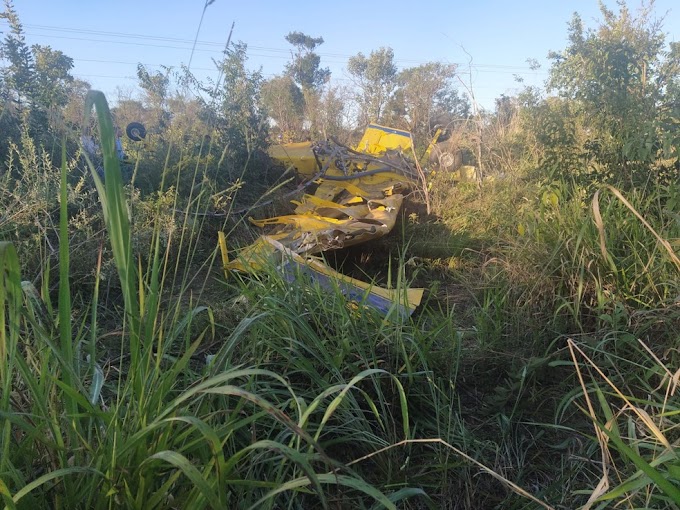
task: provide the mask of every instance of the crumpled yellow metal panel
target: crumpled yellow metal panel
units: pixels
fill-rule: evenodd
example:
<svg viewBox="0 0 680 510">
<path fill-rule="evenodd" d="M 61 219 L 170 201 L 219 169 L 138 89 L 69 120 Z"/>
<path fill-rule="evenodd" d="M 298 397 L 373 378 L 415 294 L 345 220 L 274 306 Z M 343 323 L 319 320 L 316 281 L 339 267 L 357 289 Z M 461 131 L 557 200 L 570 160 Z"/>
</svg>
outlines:
<svg viewBox="0 0 680 510">
<path fill-rule="evenodd" d="M 318 253 L 322 251 L 344 248 L 382 237 L 392 230 L 403 199 L 403 195 L 395 195 L 379 200 L 368 200 L 363 204 L 347 208 L 339 204 L 332 208 L 327 205 L 315 206 L 310 203 L 305 213 L 270 218 L 263 220 L 249 220 L 258 227 L 274 225 L 283 226 L 276 234 L 276 240 L 286 247 L 301 255 Z"/>
<path fill-rule="evenodd" d="M 396 129 L 375 124 L 370 124 L 364 133 L 362 138 L 356 147 L 357 151 L 369 154 L 382 154 L 390 150 L 400 150 L 405 153 L 410 150 L 413 144 L 411 133 L 406 131 Z"/>
<path fill-rule="evenodd" d="M 298 201 L 292 201 L 296 206 L 294 214 L 258 220 L 249 218 L 251 223 L 262 228 L 273 227 L 273 231 L 260 237 L 252 244 L 239 251 L 236 260 L 228 260 L 224 236 L 219 237 L 225 270 L 256 271 L 275 260 L 287 271 L 291 272 L 290 260 L 309 277 L 327 286 L 330 280 L 337 280 L 344 294 L 354 299 L 366 292 L 366 302 L 385 312 L 393 301 L 401 312 L 411 314 L 422 298 L 423 289 L 407 289 L 403 292 L 380 288 L 342 275 L 310 256 L 325 251 L 338 249 L 377 239 L 389 233 L 394 226 L 406 192 L 413 186 L 410 164 L 402 152 L 412 148 L 411 133 L 372 124 L 367 129 L 356 150 L 326 146 L 316 153 L 314 144 L 307 142 L 275 146 L 270 149 L 271 157 L 294 167 L 303 175 L 316 177 L 317 188 L 314 193 L 305 195 Z M 284 264 L 280 258 L 285 253 L 290 261 Z"/>
<path fill-rule="evenodd" d="M 362 199 L 361 203 L 348 206 L 307 195 L 297 209 L 298 214 L 293 214 L 260 220 L 250 219 L 251 223 L 259 227 L 278 226 L 278 230 L 268 235 L 297 254 L 309 255 L 333 249 L 339 249 L 382 237 L 391 231 L 396 221 L 403 199 L 402 195 L 387 196 L 382 199 Z M 226 269 L 244 270 L 248 266 L 260 268 L 262 256 L 270 253 L 269 246 L 257 242 L 240 251 L 238 259 L 228 262 Z"/>
<path fill-rule="evenodd" d="M 271 158 L 287 167 L 292 166 L 302 175 L 309 177 L 316 176 L 323 168 L 325 176 L 343 176 L 348 174 L 347 166 L 354 161 L 351 154 L 340 153 L 333 155 L 320 150 L 319 144 L 311 142 L 300 142 L 272 145 L 267 152 Z M 389 154 L 396 153 L 410 155 L 413 145 L 412 135 L 406 131 L 370 123 L 355 149 L 349 149 L 363 155 L 376 157 L 357 165 L 357 169 L 370 171 L 381 167 L 384 161 L 390 162 Z M 379 179 L 386 180 L 382 174 Z"/>
<path fill-rule="evenodd" d="M 425 289 L 419 288 L 395 289 L 386 289 L 349 277 L 331 269 L 323 261 L 313 257 L 303 257 L 290 250 L 276 240 L 269 236 L 261 236 L 256 243 L 264 247 L 262 252 L 268 252 L 278 259 L 279 265 L 285 277 L 292 282 L 297 280 L 300 276 L 305 275 L 325 289 L 338 289 L 350 302 L 363 303 L 376 309 L 386 316 L 393 308 L 402 316 L 411 315 L 420 303 Z M 264 248 L 267 244 L 270 248 Z"/>
<path fill-rule="evenodd" d="M 269 148 L 268 153 L 271 158 L 285 165 L 291 165 L 295 167 L 298 172 L 304 175 L 311 176 L 318 172 L 317 161 L 314 155 L 311 142 L 300 142 L 278 145 L 273 145 Z"/>
</svg>

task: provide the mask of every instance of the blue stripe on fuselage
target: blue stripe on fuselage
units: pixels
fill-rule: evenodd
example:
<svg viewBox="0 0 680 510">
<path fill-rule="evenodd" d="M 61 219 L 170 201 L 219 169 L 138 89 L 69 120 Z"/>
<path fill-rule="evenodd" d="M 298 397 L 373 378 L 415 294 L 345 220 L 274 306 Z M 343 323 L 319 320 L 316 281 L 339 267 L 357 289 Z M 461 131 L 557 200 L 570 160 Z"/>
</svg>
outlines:
<svg viewBox="0 0 680 510">
<path fill-rule="evenodd" d="M 373 124 L 369 124 L 369 129 L 377 129 L 387 133 L 401 135 L 399 136 L 404 136 L 409 138 L 411 137 L 411 133 L 407 131 L 404 131 L 392 128 L 389 128 Z"/>
</svg>

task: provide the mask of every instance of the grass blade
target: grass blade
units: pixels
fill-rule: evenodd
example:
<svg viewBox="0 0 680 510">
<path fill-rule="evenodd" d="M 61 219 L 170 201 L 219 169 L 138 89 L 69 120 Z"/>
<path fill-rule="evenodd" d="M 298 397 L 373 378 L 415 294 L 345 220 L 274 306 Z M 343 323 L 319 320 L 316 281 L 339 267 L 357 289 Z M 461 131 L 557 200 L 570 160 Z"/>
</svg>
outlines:
<svg viewBox="0 0 680 510">
<path fill-rule="evenodd" d="M 602 432 L 607 435 L 612 442 L 616 445 L 617 449 L 631 461 L 634 465 L 648 476 L 667 496 L 671 497 L 676 504 L 680 504 L 680 490 L 668 480 L 664 477 L 662 473 L 658 471 L 648 463 L 631 448 L 623 442 L 617 434 L 609 430 L 601 423 L 597 421 L 597 425 Z"/>
<path fill-rule="evenodd" d="M 212 508 L 222 508 L 219 499 L 209 484 L 197 468 L 192 465 L 186 457 L 174 451 L 164 451 L 154 454 L 142 464 L 147 464 L 156 460 L 160 460 L 168 463 L 181 470 L 182 472 L 192 483 L 199 491 L 202 496 L 208 501 Z"/>
<path fill-rule="evenodd" d="M 50 481 L 73 475 L 81 475 L 85 474 L 89 475 L 104 476 L 102 473 L 95 469 L 84 467 L 72 467 L 70 468 L 58 469 L 48 473 L 27 484 L 14 495 L 12 499 L 14 503 L 18 503 L 21 499 L 37 488 Z"/>
</svg>

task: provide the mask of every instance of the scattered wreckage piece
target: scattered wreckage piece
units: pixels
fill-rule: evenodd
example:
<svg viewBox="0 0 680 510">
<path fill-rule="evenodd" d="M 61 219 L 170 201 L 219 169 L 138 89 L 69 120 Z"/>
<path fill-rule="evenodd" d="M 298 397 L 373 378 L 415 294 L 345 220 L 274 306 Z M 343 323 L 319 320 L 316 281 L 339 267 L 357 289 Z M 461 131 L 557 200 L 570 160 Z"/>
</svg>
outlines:
<svg viewBox="0 0 680 510">
<path fill-rule="evenodd" d="M 413 154 L 413 142 L 411 134 L 406 131 L 370 124 L 356 148 L 349 148 L 336 141 L 295 143 L 272 146 L 269 156 L 318 184 L 315 192 L 292 202 L 296 207 L 293 214 L 260 220 L 248 218 L 252 224 L 262 228 L 275 227 L 271 232 L 239 251 L 235 260 L 229 260 L 224 235 L 220 232 L 220 246 L 225 271 L 256 271 L 273 262 L 290 282 L 299 274 L 329 290 L 334 286 L 351 301 L 372 307 L 386 315 L 395 307 L 400 315 L 410 315 L 420 303 L 424 289 L 385 289 L 342 275 L 329 267 L 315 255 L 328 250 L 335 250 L 380 238 L 388 234 L 394 226 L 405 195 L 418 181 L 418 165 L 408 154 Z"/>
</svg>

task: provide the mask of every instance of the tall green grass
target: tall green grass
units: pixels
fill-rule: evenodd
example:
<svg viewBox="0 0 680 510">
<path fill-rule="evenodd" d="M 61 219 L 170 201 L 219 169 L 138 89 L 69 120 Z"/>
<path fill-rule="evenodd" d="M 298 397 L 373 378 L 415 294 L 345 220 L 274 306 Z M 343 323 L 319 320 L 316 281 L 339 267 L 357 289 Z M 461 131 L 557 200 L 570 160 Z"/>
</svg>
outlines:
<svg viewBox="0 0 680 510">
<path fill-rule="evenodd" d="M 673 353 L 663 364 L 657 349 L 642 347 L 634 337 L 677 339 L 677 277 L 671 248 L 679 233 L 671 185 L 652 194 L 634 192 L 626 204 L 614 195 L 601 196 L 595 209 L 586 194 L 564 182 L 530 187 L 537 195 L 513 216 L 498 217 L 486 226 L 504 239 L 491 245 L 489 232 L 471 230 L 475 215 L 487 216 L 495 210 L 470 212 L 463 235 L 471 249 L 456 251 L 469 273 L 456 282 L 478 299 L 463 310 L 438 310 L 435 295 L 411 318 L 392 316 L 387 320 L 369 308 L 349 306 L 341 292 L 320 288 L 300 277 L 288 282 L 273 265 L 254 275 L 234 275 L 226 284 L 214 265 L 216 253 L 207 211 L 212 195 L 200 185 L 207 171 L 199 159 L 165 166 L 160 192 L 151 202 L 137 201 L 134 189 L 123 186 L 113 152 L 111 119 L 103 95 L 93 92 L 87 101 L 98 117 L 105 167 L 104 180 L 90 167 L 108 235 L 87 285 L 75 287 L 71 277 L 76 259 L 70 241 L 70 162 L 62 160 L 59 184 L 59 248 L 57 260 L 45 260 L 39 290 L 19 276 L 20 259 L 11 244 L 0 243 L 0 384 L 0 492 L 6 507 L 261 508 L 518 508 L 544 506 L 543 497 L 569 507 L 584 503 L 598 509 L 622 500 L 649 507 L 675 504 L 676 467 Z M 192 183 L 186 204 L 171 191 L 181 179 Z M 397 275 L 396 288 L 407 287 L 404 258 L 388 273 Z M 136 231 L 141 214 L 150 223 L 148 242 L 140 244 Z M 164 229 L 168 209 L 175 209 L 176 230 Z M 465 190 L 480 204 L 501 198 Z M 115 268 L 116 284 L 105 281 L 106 264 Z M 501 190 L 504 197 L 521 195 L 517 191 Z M 57 292 L 52 292 L 51 279 L 58 279 Z M 476 268 L 473 257 L 484 257 Z"/>
<path fill-rule="evenodd" d="M 599 450 L 601 472 L 599 482 L 592 490 L 582 491 L 589 496 L 584 508 L 604 508 L 612 504 L 629 504 L 645 508 L 673 508 L 680 505 L 680 488 L 678 488 L 680 455 L 676 440 L 678 411 L 675 399 L 677 388 L 677 373 L 670 370 L 645 343 L 630 337 L 624 338 L 627 345 L 625 356 L 617 355 L 622 346 L 612 347 L 606 340 L 595 348 L 570 340 L 569 348 L 583 396 L 581 409 L 592 421 Z M 614 362 L 619 373 L 610 373 L 606 366 Z"/>
<path fill-rule="evenodd" d="M 86 106 L 96 110 L 105 169 L 103 182 L 90 164 L 108 235 L 108 245 L 119 282 L 120 300 L 101 299 L 102 249 L 93 272 L 94 283 L 74 293 L 70 277 L 68 166 L 64 158 L 61 168 L 58 306 L 52 307 L 47 262 L 40 291 L 21 279 L 18 258 L 11 244 L 0 243 L 0 419 L 0 493 L 7 508 L 350 508 L 445 507 L 455 488 L 470 484 L 477 469 L 493 475 L 523 497 L 531 497 L 453 445 L 475 449 L 460 414 L 456 386 L 460 339 L 452 315 L 426 311 L 414 319 L 395 316 L 388 321 L 370 309 L 349 306 L 340 291 L 324 290 L 301 279 L 288 283 L 273 266 L 259 275 L 243 276 L 225 285 L 214 280 L 220 272 L 211 270 L 216 250 L 200 261 L 199 240 L 203 223 L 193 215 L 209 198 L 200 192 L 190 200 L 179 241 L 182 263 L 174 262 L 161 242 L 163 215 L 158 214 L 147 253 L 134 252 L 134 216 L 114 153 L 113 130 L 103 94 L 91 91 Z M 211 292 L 213 308 L 201 304 L 203 290 Z M 197 283 L 194 271 L 198 268 L 206 277 Z M 202 169 L 196 166 L 193 178 L 200 182 Z"/>
<path fill-rule="evenodd" d="M 677 448 L 673 445 L 678 423 L 673 405 L 676 386 L 678 324 L 677 299 L 679 291 L 677 246 L 680 235 L 677 182 L 629 191 L 624 194 L 612 186 L 585 186 L 567 178 L 549 182 L 496 183 L 474 192 L 464 189 L 449 193 L 450 204 L 456 196 L 466 199 L 446 212 L 451 229 L 466 221 L 464 230 L 487 244 L 469 254 L 464 275 L 456 274 L 475 301 L 467 322 L 474 355 L 481 372 L 498 358 L 509 360 L 495 380 L 491 370 L 480 377 L 486 380 L 486 395 L 480 399 L 490 415 L 482 426 L 507 439 L 494 441 L 499 451 L 505 451 L 505 458 L 520 458 L 512 444 L 523 445 L 525 460 L 537 451 L 547 458 L 560 451 L 560 467 L 543 466 L 536 460 L 527 464 L 546 470 L 558 482 L 546 491 L 569 507 L 598 508 L 675 508 L 677 504 Z M 498 237 L 494 242 L 487 242 L 490 232 Z"/>
</svg>

